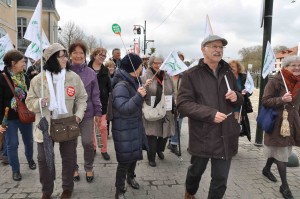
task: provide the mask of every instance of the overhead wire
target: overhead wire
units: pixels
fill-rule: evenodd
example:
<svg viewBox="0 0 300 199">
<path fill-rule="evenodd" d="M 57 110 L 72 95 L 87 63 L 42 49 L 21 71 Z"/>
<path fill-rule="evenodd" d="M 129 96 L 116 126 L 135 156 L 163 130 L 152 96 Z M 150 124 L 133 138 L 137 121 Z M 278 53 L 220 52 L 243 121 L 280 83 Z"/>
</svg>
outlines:
<svg viewBox="0 0 300 199">
<path fill-rule="evenodd" d="M 169 17 L 175 10 L 181 2 L 183 0 L 179 0 L 179 1 L 176 5 L 172 10 L 160 24 L 153 29 L 149 31 L 151 31 L 151 32 L 155 30 L 161 26 Z"/>
</svg>

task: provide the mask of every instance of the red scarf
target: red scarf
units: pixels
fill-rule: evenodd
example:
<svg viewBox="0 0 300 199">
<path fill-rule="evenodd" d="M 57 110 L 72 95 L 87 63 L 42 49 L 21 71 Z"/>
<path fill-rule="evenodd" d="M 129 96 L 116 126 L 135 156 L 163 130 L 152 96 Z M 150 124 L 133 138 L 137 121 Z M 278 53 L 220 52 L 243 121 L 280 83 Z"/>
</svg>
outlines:
<svg viewBox="0 0 300 199">
<path fill-rule="evenodd" d="M 298 92 L 300 88 L 300 76 L 295 76 L 289 71 L 285 69 L 282 69 L 281 71 L 285 81 L 288 88 L 288 89 L 292 94 L 293 99 L 294 99 Z"/>
</svg>

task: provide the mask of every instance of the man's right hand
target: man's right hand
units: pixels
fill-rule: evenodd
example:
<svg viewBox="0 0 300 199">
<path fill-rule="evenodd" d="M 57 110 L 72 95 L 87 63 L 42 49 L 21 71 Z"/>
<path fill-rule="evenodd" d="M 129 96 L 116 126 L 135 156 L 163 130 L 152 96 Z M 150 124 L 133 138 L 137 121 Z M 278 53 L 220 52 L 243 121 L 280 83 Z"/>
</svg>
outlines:
<svg viewBox="0 0 300 199">
<path fill-rule="evenodd" d="M 220 123 L 224 121 L 227 117 L 228 116 L 223 113 L 219 112 L 217 112 L 214 119 L 214 123 Z"/>
</svg>

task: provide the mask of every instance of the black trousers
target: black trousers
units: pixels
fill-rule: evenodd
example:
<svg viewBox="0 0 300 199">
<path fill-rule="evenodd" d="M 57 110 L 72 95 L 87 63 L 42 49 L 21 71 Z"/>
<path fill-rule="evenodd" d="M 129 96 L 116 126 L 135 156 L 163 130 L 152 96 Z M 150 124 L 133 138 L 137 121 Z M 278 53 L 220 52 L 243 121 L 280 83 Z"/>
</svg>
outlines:
<svg viewBox="0 0 300 199">
<path fill-rule="evenodd" d="M 73 179 L 74 169 L 75 160 L 76 160 L 74 151 L 76 150 L 76 141 L 77 139 L 69 141 L 59 143 L 59 148 L 62 160 L 62 186 L 63 190 L 66 190 L 73 191 L 74 185 Z M 37 145 L 38 159 L 38 163 L 40 178 L 40 182 L 42 185 L 42 192 L 49 195 L 53 194 L 54 182 L 51 177 L 49 170 L 47 166 L 45 153 L 43 143 L 38 143 Z"/>
<path fill-rule="evenodd" d="M 211 158 L 211 179 L 209 191 L 208 195 L 208 199 L 222 199 L 225 193 L 227 186 L 227 181 L 230 168 L 231 160 L 232 159 L 228 160 L 217 159 Z M 206 169 L 207 164 L 210 158 L 204 158 L 193 156 L 191 158 L 191 166 L 189 166 L 186 178 L 186 190 L 189 194 L 193 195 L 197 192 L 202 175 Z"/>
<path fill-rule="evenodd" d="M 115 187 L 119 190 L 125 191 L 125 184 L 126 176 L 127 174 L 127 178 L 134 178 L 135 176 L 135 170 L 137 161 L 130 163 L 118 163 L 116 174 L 116 178 Z"/>
<path fill-rule="evenodd" d="M 165 149 L 168 138 L 159 137 L 155 136 L 147 136 L 148 143 L 149 147 L 149 150 L 147 154 L 148 156 L 148 160 L 151 161 L 155 161 L 156 153 L 159 152 L 163 152 Z"/>
</svg>

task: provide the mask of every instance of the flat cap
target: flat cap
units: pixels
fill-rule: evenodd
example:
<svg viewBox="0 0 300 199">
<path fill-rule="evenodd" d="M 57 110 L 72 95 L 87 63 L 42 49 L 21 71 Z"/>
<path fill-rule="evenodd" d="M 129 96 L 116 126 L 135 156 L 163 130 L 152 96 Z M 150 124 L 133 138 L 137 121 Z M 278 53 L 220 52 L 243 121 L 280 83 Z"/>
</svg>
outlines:
<svg viewBox="0 0 300 199">
<path fill-rule="evenodd" d="M 226 39 L 219 37 L 221 36 L 214 35 L 210 35 L 204 39 L 201 44 L 202 49 L 207 43 L 209 43 L 215 41 L 221 41 L 223 44 L 223 46 L 226 46 L 228 43 Z"/>
</svg>

